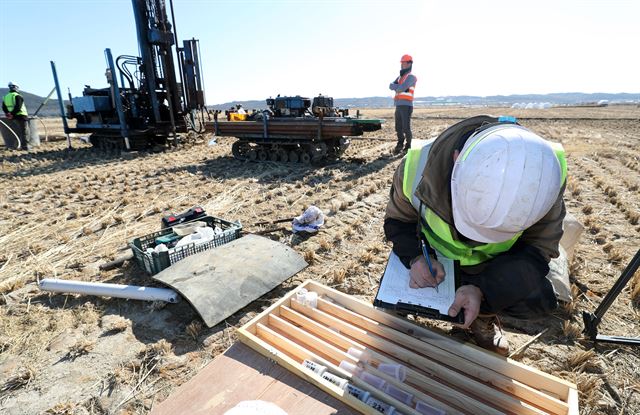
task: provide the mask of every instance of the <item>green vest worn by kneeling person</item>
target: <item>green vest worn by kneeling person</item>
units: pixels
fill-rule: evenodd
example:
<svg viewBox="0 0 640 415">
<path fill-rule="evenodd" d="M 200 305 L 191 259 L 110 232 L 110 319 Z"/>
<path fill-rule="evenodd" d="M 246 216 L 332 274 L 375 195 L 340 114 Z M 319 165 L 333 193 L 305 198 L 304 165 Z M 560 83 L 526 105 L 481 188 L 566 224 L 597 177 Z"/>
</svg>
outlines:
<svg viewBox="0 0 640 415">
<path fill-rule="evenodd" d="M 508 251 L 523 233 L 518 233 L 512 238 L 506 241 L 498 243 L 488 243 L 475 246 L 471 246 L 460 241 L 454 239 L 450 225 L 423 204 L 415 194 L 416 190 L 424 171 L 434 139 L 426 142 L 422 147 L 410 149 L 407 153 L 405 162 L 403 182 L 403 193 L 420 215 L 422 219 L 422 231 L 431 246 L 449 258 L 460 261 L 460 265 L 465 266 L 476 265 L 491 259 L 501 253 Z M 564 150 L 560 143 L 550 143 L 559 162 L 562 174 L 561 185 L 565 182 L 567 174 L 567 168 Z"/>
</svg>

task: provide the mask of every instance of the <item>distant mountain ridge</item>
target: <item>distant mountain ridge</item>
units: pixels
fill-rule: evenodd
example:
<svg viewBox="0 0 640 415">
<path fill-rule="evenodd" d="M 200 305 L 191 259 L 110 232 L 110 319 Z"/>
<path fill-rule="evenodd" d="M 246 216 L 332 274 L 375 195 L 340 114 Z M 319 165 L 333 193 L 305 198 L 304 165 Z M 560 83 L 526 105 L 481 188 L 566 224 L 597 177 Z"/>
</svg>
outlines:
<svg viewBox="0 0 640 415">
<path fill-rule="evenodd" d="M 534 94 L 496 95 L 483 97 L 462 95 L 437 97 L 433 96 L 415 97 L 415 106 L 420 107 L 465 105 L 496 106 L 509 106 L 516 103 L 547 102 L 557 105 L 571 105 L 595 102 L 605 100 L 611 103 L 640 103 L 640 93 L 587 93 L 572 92 L 568 93 Z M 339 107 L 372 108 L 387 108 L 393 106 L 393 99 L 389 97 L 365 97 L 361 98 L 334 98 L 334 104 Z M 211 105 L 207 107 L 214 109 L 224 110 L 241 103 L 245 109 L 266 109 L 266 100 L 249 100 L 247 101 L 235 101 L 219 104 Z M 43 97 L 24 91 L 19 91 L 25 100 L 28 112 L 31 116 L 45 99 Z M 59 116 L 59 111 L 56 94 L 54 94 L 40 111 L 39 116 Z M 0 88 L 0 97 L 9 92 L 8 88 Z M 63 102 L 68 105 L 68 99 Z"/>
<path fill-rule="evenodd" d="M 640 93 L 588 93 L 571 92 L 567 93 L 531 94 L 481 96 L 469 96 L 465 95 L 436 97 L 435 96 L 415 97 L 414 105 L 419 106 L 485 105 L 490 106 L 505 105 L 511 105 L 516 103 L 541 102 L 547 102 L 557 105 L 572 105 L 606 100 L 613 103 L 623 102 L 636 103 L 640 102 Z M 362 98 L 334 98 L 334 104 L 339 107 L 372 108 L 385 108 L 393 106 L 393 99 L 389 97 L 366 97 Z M 224 110 L 241 103 L 245 109 L 266 109 L 266 100 L 250 100 L 248 101 L 235 101 L 212 105 L 208 108 Z"/>
</svg>

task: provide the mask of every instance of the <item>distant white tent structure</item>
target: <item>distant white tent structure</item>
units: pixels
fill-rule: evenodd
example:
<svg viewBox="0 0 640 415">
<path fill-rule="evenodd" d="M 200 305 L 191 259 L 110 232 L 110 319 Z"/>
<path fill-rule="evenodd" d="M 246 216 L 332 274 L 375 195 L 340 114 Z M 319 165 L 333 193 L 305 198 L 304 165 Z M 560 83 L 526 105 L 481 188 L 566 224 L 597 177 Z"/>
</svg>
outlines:
<svg viewBox="0 0 640 415">
<path fill-rule="evenodd" d="M 512 104 L 511 108 L 516 109 L 548 109 L 554 106 L 553 105 L 553 104 L 549 102 L 543 102 L 537 103 L 532 102 L 528 103 L 516 103 Z"/>
</svg>

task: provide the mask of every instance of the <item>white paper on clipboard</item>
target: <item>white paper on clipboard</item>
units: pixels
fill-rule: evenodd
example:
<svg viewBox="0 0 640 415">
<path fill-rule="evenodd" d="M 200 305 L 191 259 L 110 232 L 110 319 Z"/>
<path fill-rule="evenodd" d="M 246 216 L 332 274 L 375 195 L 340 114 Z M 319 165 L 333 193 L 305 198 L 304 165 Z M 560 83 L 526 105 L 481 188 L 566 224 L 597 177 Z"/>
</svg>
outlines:
<svg viewBox="0 0 640 415">
<path fill-rule="evenodd" d="M 438 290 L 430 287 L 413 289 L 409 287 L 409 270 L 402 263 L 397 255 L 392 251 L 389 257 L 388 263 L 380 285 L 376 299 L 383 302 L 392 304 L 403 303 L 434 309 L 446 315 L 450 306 L 453 302 L 455 297 L 455 286 L 454 261 L 448 258 L 436 251 L 438 261 L 443 265 L 445 272 L 445 277 L 443 282 L 438 286 Z"/>
</svg>

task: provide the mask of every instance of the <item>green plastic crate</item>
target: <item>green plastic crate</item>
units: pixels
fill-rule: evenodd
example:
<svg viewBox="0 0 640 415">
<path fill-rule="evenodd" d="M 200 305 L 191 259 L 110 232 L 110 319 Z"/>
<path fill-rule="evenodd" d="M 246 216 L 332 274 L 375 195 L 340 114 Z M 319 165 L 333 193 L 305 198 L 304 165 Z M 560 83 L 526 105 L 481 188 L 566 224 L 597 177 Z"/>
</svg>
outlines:
<svg viewBox="0 0 640 415">
<path fill-rule="evenodd" d="M 191 255 L 231 242 L 239 237 L 242 229 L 240 222 L 230 222 L 220 218 L 210 216 L 206 216 L 193 220 L 206 222 L 208 227 L 214 228 L 218 225 L 224 232 L 218 235 L 210 242 L 198 244 L 194 243 L 176 248 L 172 248 L 167 252 L 146 252 L 147 248 L 154 248 L 156 238 L 167 235 L 172 234 L 172 229 L 168 228 L 132 240 L 129 244 L 133 252 L 134 257 L 139 266 L 151 275 L 153 275 L 165 269 L 171 265 Z"/>
</svg>

